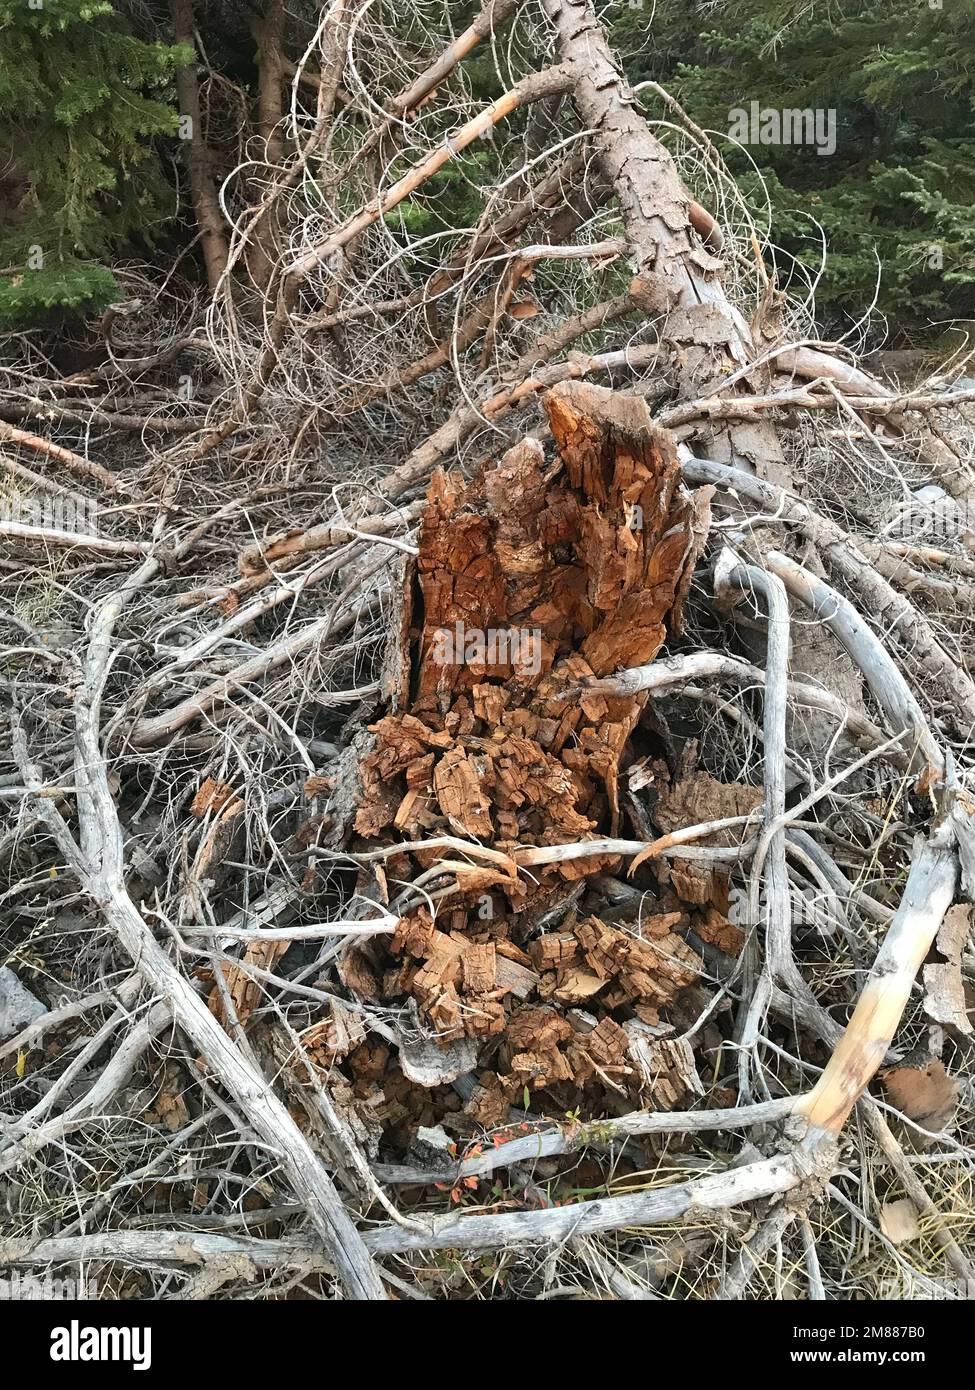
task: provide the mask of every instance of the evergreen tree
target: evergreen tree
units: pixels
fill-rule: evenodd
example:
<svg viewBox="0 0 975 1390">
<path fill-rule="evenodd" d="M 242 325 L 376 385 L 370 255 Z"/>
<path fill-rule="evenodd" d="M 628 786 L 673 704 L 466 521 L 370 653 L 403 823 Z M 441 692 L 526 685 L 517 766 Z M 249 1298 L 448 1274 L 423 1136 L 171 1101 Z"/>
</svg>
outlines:
<svg viewBox="0 0 975 1390">
<path fill-rule="evenodd" d="M 938 9 L 921 0 L 890 0 L 882 6 L 855 0 L 800 4 L 771 0 L 714 4 L 662 0 L 650 10 L 617 10 L 616 35 L 635 83 L 647 76 L 670 88 L 698 123 L 717 132 L 729 131 L 729 112 L 757 100 L 762 107 L 836 110 L 836 153 L 820 157 L 814 148 L 750 144 L 746 154 L 717 139 L 761 223 L 771 214 L 771 236 L 815 275 L 821 269 L 823 228 L 829 254 L 817 293 L 818 309 L 839 329 L 870 304 L 880 271 L 879 308 L 906 334 L 953 317 L 975 318 L 975 32 L 975 0 L 952 0 Z"/>
<path fill-rule="evenodd" d="M 717 138 L 759 220 L 811 276 L 820 274 L 824 231 L 828 251 L 816 301 L 828 327 L 841 329 L 871 302 L 880 270 L 879 307 L 904 336 L 948 319 L 975 317 L 975 66 L 970 36 L 975 24 L 975 0 L 952 0 L 935 9 L 924 0 L 891 0 L 882 8 L 859 0 L 721 0 L 603 0 L 633 83 L 652 77 L 674 92 L 697 122 L 717 132 L 729 131 L 730 111 L 756 100 L 764 107 L 837 111 L 837 147 L 828 158 L 807 147 L 754 144 L 745 151 Z M 96 311 L 117 296 L 111 260 L 152 239 L 176 209 L 176 186 L 160 159 L 161 140 L 178 132 L 174 74 L 193 54 L 155 39 L 172 33 L 168 8 L 160 3 L 158 27 L 148 10 L 131 22 L 104 0 L 0 0 L 0 328 L 42 322 L 49 311 Z M 497 152 L 486 142 L 444 171 L 419 197 L 390 214 L 389 224 L 417 237 L 469 222 L 480 185 L 493 176 Z M 196 7 L 206 51 L 216 70 L 253 95 L 257 69 L 248 17 L 263 9 L 256 0 L 242 9 L 211 3 Z M 480 101 L 498 94 L 493 59 L 487 52 L 473 56 L 464 71 Z M 289 22 L 305 36 L 317 10 L 289 6 Z M 478 6 L 474 0 L 449 0 L 456 30 Z M 409 47 L 410 13 L 395 5 L 390 13 Z M 516 116 L 497 138 L 518 138 L 522 120 Z"/>
<path fill-rule="evenodd" d="M 154 141 L 177 133 L 178 117 L 170 96 L 174 71 L 187 57 L 185 50 L 138 38 L 106 0 L 0 0 L 0 255 L 0 328 L 41 322 L 52 311 L 98 311 L 118 294 L 114 278 L 101 260 L 132 243 L 152 238 L 162 218 L 174 211 L 174 189 L 164 173 Z"/>
</svg>

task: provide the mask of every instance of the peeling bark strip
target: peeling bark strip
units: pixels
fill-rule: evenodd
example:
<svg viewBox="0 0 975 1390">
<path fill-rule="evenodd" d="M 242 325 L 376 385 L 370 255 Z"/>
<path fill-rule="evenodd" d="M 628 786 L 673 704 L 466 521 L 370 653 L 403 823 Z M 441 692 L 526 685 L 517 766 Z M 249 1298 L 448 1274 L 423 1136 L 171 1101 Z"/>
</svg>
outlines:
<svg viewBox="0 0 975 1390">
<path fill-rule="evenodd" d="M 406 915 L 392 941 L 352 947 L 345 957 L 346 984 L 390 1003 L 412 997 L 426 1026 L 443 1044 L 497 1037 L 492 1072 L 481 1075 L 470 1113 L 483 1123 L 498 1123 L 525 1087 L 609 1088 L 669 1110 L 696 1084 L 693 1058 L 666 1042 L 658 1011 L 696 978 L 702 963 L 678 933 L 692 911 L 674 897 L 635 936 L 591 917 L 529 940 L 541 917 L 571 894 L 570 885 L 619 861 L 607 852 L 570 858 L 518 875 L 519 848 L 585 842 L 619 829 L 618 766 L 647 696 L 578 695 L 580 681 L 652 659 L 675 623 L 707 528 L 709 488 L 692 495 L 683 488 L 674 440 L 652 424 L 644 401 L 574 381 L 557 387 L 544 398 L 558 455 L 549 463 L 535 440 L 524 440 L 468 485 L 453 475 L 436 474 L 421 523 L 412 640 L 399 665 L 412 679 L 395 682 L 396 709 L 373 726 L 375 745 L 360 765 L 363 792 L 354 825 L 365 846 L 434 840 L 450 834 L 491 847 L 493 858 L 415 848 L 395 855 L 398 882 L 440 868 L 450 884 L 436 922 L 426 908 Z M 592 1012 L 587 1024 L 572 1023 L 562 1011 L 578 1005 Z"/>
</svg>

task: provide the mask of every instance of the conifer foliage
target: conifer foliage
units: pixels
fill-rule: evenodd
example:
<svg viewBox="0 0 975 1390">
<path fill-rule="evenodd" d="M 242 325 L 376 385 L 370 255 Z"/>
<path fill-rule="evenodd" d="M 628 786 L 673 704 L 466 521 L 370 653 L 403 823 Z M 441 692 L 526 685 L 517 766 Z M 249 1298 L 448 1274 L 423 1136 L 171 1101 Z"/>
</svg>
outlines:
<svg viewBox="0 0 975 1390">
<path fill-rule="evenodd" d="M 975 0 L 928 3 L 924 0 L 892 0 L 882 5 L 856 0 L 798 6 L 790 0 L 752 0 L 746 5 L 667 0 L 615 11 L 614 38 L 625 56 L 632 81 L 653 78 L 679 98 L 700 126 L 708 127 L 749 197 L 759 223 L 797 260 L 801 279 L 816 283 L 816 303 L 835 328 L 859 316 L 875 295 L 895 334 L 909 335 L 952 317 L 971 318 L 975 312 L 975 72 L 972 61 Z M 748 142 L 739 150 L 727 138 L 730 112 L 754 102 L 762 108 L 834 111 L 837 149 L 826 158 L 807 147 Z"/>
<path fill-rule="evenodd" d="M 41 321 L 57 310 L 101 310 L 114 296 L 117 288 L 109 266 L 113 255 L 150 241 L 176 204 L 172 181 L 165 175 L 157 141 L 177 133 L 178 117 L 172 98 L 173 73 L 186 56 L 184 49 L 139 37 L 106 0 L 0 0 L 0 146 L 4 149 L 0 185 L 0 327 L 16 327 Z"/>
</svg>

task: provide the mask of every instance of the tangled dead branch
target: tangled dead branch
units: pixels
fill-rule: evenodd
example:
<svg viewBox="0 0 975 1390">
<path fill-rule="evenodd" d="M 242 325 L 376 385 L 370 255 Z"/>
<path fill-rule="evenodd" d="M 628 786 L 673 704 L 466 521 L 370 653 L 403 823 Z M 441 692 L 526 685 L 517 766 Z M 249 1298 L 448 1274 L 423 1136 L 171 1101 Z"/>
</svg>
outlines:
<svg viewBox="0 0 975 1390">
<path fill-rule="evenodd" d="M 490 0 L 456 38 L 421 4 L 406 41 L 357 0 L 333 0 L 297 45 L 284 7 L 272 0 L 255 36 L 262 58 L 257 120 L 222 186 L 196 69 L 183 70 L 179 99 L 193 126 L 186 160 L 210 293 L 207 304 L 132 275 L 133 307 L 104 327 L 105 361 L 58 377 L 30 334 L 10 343 L 0 402 L 4 494 L 17 508 L 0 522 L 3 715 L 10 745 L 0 764 L 3 966 L 27 989 L 8 1010 L 0 972 L 0 1188 L 10 1217 L 0 1267 L 95 1265 L 115 1297 L 175 1286 L 186 1297 L 303 1287 L 316 1296 L 536 1297 L 570 1264 L 624 1297 L 742 1297 L 788 1245 L 818 1299 L 895 1274 L 949 1294 L 972 1273 L 970 1098 L 955 1078 L 970 1061 L 971 909 L 975 872 L 968 395 L 890 391 L 825 343 L 773 283 L 714 147 L 665 92 L 629 90 L 589 0 Z M 956 510 L 951 535 L 892 537 L 900 509 L 931 483 Z M 916 1244 L 853 1255 L 902 1194 L 924 1225 Z M 473 97 L 464 61 L 479 48 L 496 66 L 490 100 Z M 454 179 L 475 199 L 470 227 L 444 216 Z M 194 42 L 192 0 L 173 0 L 176 33 Z M 434 1251 L 492 1252 L 475 1266 L 417 1257 Z M 651 119 L 655 98 L 681 125 Z"/>
</svg>

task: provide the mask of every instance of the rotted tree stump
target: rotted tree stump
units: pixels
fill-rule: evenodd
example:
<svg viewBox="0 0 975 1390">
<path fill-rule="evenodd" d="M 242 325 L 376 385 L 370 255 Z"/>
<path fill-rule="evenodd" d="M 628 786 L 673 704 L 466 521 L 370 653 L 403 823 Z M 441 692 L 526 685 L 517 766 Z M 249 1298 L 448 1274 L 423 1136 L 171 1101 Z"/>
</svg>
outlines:
<svg viewBox="0 0 975 1390">
<path fill-rule="evenodd" d="M 544 400 L 555 447 L 550 458 L 536 440 L 525 439 L 468 483 L 441 472 L 433 479 L 421 525 L 418 559 L 404 581 L 404 622 L 390 711 L 371 727 L 372 746 L 359 763 L 361 795 L 353 826 L 355 851 L 431 842 L 365 866 L 360 891 L 388 902 L 404 883 L 423 885 L 427 903 L 406 913 L 392 938 L 357 943 L 344 953 L 342 978 L 356 993 L 395 1007 L 414 1000 L 418 1023 L 445 1052 L 439 1079 L 455 1079 L 458 1055 L 477 1081 L 466 1114 L 480 1125 L 499 1124 L 527 1089 L 552 1097 L 562 1112 L 581 1103 L 597 1111 L 608 1095 L 671 1109 L 699 1087 L 690 1048 L 673 1041 L 665 1010 L 698 976 L 703 964 L 683 934 L 728 907 L 721 886 L 689 903 L 658 887 L 639 923 L 624 928 L 587 910 L 591 880 L 619 868 L 620 856 L 577 847 L 619 833 L 628 811 L 621 805 L 620 778 L 647 696 L 612 698 L 585 693 L 584 680 L 652 661 L 669 633 L 678 633 L 693 569 L 707 535 L 711 489 L 685 490 L 672 437 L 653 425 L 643 400 L 572 381 L 554 389 Z M 354 1075 L 380 1084 L 373 1051 L 348 1057 Z M 577 846 L 557 862 L 528 865 L 533 848 Z M 469 842 L 470 852 L 440 845 L 445 836 Z"/>
</svg>

